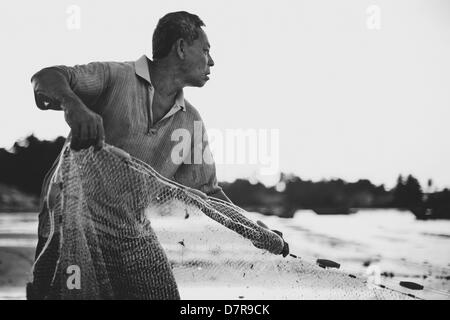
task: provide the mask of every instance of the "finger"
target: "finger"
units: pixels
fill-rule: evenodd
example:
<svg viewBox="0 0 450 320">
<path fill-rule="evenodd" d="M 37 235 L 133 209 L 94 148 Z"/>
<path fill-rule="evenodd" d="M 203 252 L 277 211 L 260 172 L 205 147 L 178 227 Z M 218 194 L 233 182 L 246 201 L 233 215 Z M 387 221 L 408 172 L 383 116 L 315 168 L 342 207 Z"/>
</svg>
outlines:
<svg viewBox="0 0 450 320">
<path fill-rule="evenodd" d="M 86 140 L 81 140 L 80 143 L 80 149 L 83 150 L 89 148 L 89 139 L 84 139 Z"/>
<path fill-rule="evenodd" d="M 289 246 L 287 242 L 285 242 L 284 245 L 282 253 L 283 257 L 286 257 L 289 253 Z"/>
<path fill-rule="evenodd" d="M 72 149 L 76 151 L 80 150 L 79 131 L 79 127 L 76 125 L 72 127 L 72 136 L 71 143 L 70 145 Z"/>
<path fill-rule="evenodd" d="M 91 146 L 95 145 L 96 139 L 95 140 L 96 132 L 96 128 L 95 124 L 90 125 L 86 126 L 87 132 L 87 138 L 84 143 L 84 145 L 87 149 L 88 148 Z"/>
<path fill-rule="evenodd" d="M 261 221 L 259 220 L 257 220 L 257 224 L 262 227 L 266 229 L 269 229 L 268 226 Z"/>
<path fill-rule="evenodd" d="M 89 139 L 93 141 L 96 141 L 97 133 L 97 125 L 98 124 L 94 123 L 89 126 L 89 130 L 88 135 L 89 135 Z"/>
<path fill-rule="evenodd" d="M 104 138 L 104 130 L 103 125 L 101 119 L 97 124 L 97 132 L 95 146 L 95 150 L 97 150 L 97 151 L 103 148 L 105 136 Z"/>
<path fill-rule="evenodd" d="M 89 125 L 85 124 L 87 123 L 82 123 L 80 126 L 80 139 L 81 141 L 85 141 L 89 139 Z"/>
<path fill-rule="evenodd" d="M 84 123 L 83 122 L 80 126 L 80 130 L 79 134 L 80 138 L 79 140 L 81 149 L 84 149 L 89 147 L 88 143 L 89 137 L 89 126 Z"/>
</svg>

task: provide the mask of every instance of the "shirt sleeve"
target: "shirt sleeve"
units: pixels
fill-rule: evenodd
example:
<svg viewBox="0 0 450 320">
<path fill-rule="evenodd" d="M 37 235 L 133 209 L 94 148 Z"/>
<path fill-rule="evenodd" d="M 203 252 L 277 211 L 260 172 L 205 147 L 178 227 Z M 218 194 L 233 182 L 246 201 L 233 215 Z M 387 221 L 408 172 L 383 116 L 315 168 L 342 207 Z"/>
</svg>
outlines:
<svg viewBox="0 0 450 320">
<path fill-rule="evenodd" d="M 95 109 L 96 104 L 103 93 L 108 86 L 110 81 L 110 68 L 107 62 L 93 62 L 85 65 L 77 65 L 72 67 L 59 65 L 60 66 L 49 67 L 55 69 L 64 75 L 68 81 L 71 89 L 88 107 Z"/>
</svg>

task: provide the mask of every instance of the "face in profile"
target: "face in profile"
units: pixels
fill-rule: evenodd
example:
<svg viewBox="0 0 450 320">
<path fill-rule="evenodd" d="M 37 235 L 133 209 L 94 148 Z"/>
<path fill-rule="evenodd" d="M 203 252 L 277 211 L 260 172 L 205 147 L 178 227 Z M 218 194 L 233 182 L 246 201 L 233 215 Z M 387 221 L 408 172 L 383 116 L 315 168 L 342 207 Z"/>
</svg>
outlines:
<svg viewBox="0 0 450 320">
<path fill-rule="evenodd" d="M 185 51 L 185 57 L 183 65 L 183 69 L 185 72 L 185 80 L 188 86 L 200 87 L 204 86 L 209 79 L 210 69 L 214 64 L 209 52 L 210 46 L 208 39 L 204 31 L 199 28 L 199 36 L 191 45 L 187 44 Z"/>
</svg>

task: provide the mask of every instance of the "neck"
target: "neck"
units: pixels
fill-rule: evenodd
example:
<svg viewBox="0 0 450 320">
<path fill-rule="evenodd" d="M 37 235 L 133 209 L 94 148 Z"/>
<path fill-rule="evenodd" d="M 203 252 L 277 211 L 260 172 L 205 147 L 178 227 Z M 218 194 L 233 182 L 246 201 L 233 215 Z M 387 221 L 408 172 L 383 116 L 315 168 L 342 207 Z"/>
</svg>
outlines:
<svg viewBox="0 0 450 320">
<path fill-rule="evenodd" d="M 183 82 L 178 71 L 174 66 L 174 64 L 166 59 L 162 59 L 154 62 L 150 65 L 150 76 L 154 87 L 156 92 L 161 96 L 169 98 L 174 97 L 184 87 Z"/>
</svg>

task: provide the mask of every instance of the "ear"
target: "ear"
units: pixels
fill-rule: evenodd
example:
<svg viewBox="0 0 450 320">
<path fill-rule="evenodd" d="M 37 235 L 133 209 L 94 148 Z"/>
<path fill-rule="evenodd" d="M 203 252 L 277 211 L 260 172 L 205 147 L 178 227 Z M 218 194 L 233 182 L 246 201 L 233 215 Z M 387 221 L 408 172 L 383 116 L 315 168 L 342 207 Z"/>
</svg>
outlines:
<svg viewBox="0 0 450 320">
<path fill-rule="evenodd" d="M 177 40 L 175 44 L 176 48 L 176 51 L 177 55 L 180 59 L 184 60 L 185 56 L 185 54 L 186 44 L 187 44 L 185 40 L 180 38 L 180 39 Z"/>
</svg>

